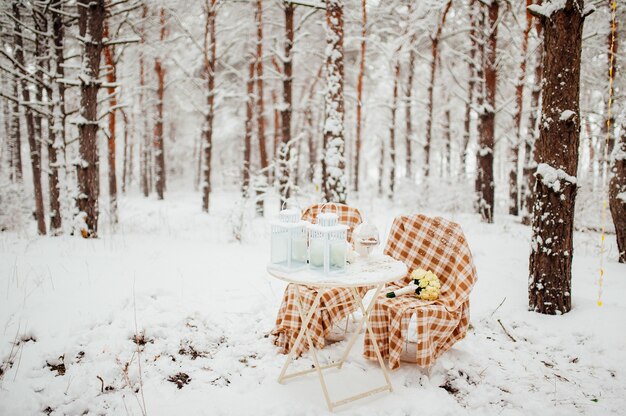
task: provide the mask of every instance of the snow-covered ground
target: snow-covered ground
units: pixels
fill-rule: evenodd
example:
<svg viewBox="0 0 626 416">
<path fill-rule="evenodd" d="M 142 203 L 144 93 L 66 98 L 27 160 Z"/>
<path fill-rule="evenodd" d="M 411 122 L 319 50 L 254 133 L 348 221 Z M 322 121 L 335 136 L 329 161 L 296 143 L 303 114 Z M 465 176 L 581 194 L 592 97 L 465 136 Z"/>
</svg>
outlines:
<svg viewBox="0 0 626 416">
<path fill-rule="evenodd" d="M 312 415 L 328 413 L 315 375 L 279 385 L 276 380 L 284 359 L 268 339 L 285 284 L 270 278 L 264 270 L 269 248 L 266 220 L 251 218 L 250 207 L 239 207 L 233 194 L 215 193 L 210 216 L 200 213 L 200 197 L 197 193 L 169 192 L 166 202 L 131 196 L 120 201 L 121 222 L 116 230 L 105 228 L 98 240 L 88 241 L 75 237 L 35 237 L 30 234 L 0 233 L 0 361 L 3 372 L 0 382 L 0 415 L 60 414 L 163 415 Z M 440 358 L 428 375 L 408 363 L 391 373 L 394 391 L 341 407 L 336 414 L 521 415 L 624 414 L 626 400 L 626 265 L 617 264 L 614 241 L 610 238 L 602 307 L 597 307 L 598 234 L 576 233 L 575 246 L 572 311 L 564 316 L 544 316 L 527 311 L 527 276 L 530 230 L 506 216 L 498 217 L 495 225 L 482 224 L 473 214 L 447 215 L 463 226 L 473 251 L 479 277 L 471 298 L 472 327 L 466 339 Z M 382 385 L 382 374 L 376 363 L 363 360 L 357 345 L 343 371 L 329 374 L 336 400 L 361 387 Z M 387 201 L 369 200 L 356 204 L 385 234 L 395 214 L 412 210 L 390 205 Z M 321 351 L 326 359 L 338 355 L 342 342 Z M 305 358 L 296 363 L 303 368 L 311 365 Z"/>
</svg>

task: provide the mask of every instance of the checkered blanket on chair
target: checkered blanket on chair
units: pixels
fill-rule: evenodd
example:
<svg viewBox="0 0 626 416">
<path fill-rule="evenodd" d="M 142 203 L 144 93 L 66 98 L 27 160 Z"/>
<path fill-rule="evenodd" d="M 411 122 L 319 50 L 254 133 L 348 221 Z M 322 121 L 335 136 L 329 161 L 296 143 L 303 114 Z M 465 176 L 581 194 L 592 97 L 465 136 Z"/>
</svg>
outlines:
<svg viewBox="0 0 626 416">
<path fill-rule="evenodd" d="M 400 357 L 407 339 L 409 322 L 412 316 L 416 315 L 418 341 L 416 351 L 416 363 L 423 367 L 430 367 L 437 358 L 465 336 L 469 323 L 469 294 L 477 279 L 476 272 L 469 247 L 460 226 L 441 217 L 429 217 L 422 215 L 396 217 L 392 226 L 384 253 L 406 264 L 410 272 L 417 268 L 429 269 L 438 276 L 442 285 L 439 298 L 434 301 L 425 301 L 418 299 L 413 295 L 406 295 L 395 298 L 379 297 L 370 316 L 371 325 L 380 350 L 384 357 L 388 358 L 390 368 L 394 369 L 400 366 Z M 376 359 L 371 337 L 366 333 L 364 348 L 364 357 L 371 359 Z M 410 284 L 410 277 L 408 276 L 386 288 L 385 292 Z"/>
<path fill-rule="evenodd" d="M 325 344 L 325 338 L 329 334 L 334 323 L 338 322 L 357 309 L 349 290 L 345 288 L 334 288 L 325 290 L 320 300 L 320 306 L 312 318 L 309 325 L 313 342 L 316 348 L 323 348 Z M 280 347 L 282 353 L 288 353 L 294 344 L 302 325 L 298 311 L 295 285 L 289 284 L 285 290 L 282 303 L 276 319 L 276 326 L 272 332 L 275 345 Z M 315 223 L 319 213 L 326 212 L 338 213 L 339 222 L 348 226 L 348 241 L 351 241 L 352 233 L 355 227 L 362 222 L 361 215 L 358 209 L 342 204 L 327 203 L 310 206 L 302 215 L 302 219 Z M 314 301 L 319 289 L 300 286 L 299 288 L 305 316 Z M 308 349 L 307 342 L 302 341 L 295 352 L 298 357 Z"/>
</svg>

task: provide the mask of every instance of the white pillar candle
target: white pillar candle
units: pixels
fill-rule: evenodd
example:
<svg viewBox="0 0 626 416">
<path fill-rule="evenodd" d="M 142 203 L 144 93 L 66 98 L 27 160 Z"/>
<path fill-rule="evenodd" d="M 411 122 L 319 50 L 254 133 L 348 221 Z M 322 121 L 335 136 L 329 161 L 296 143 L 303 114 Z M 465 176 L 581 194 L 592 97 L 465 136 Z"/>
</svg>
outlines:
<svg viewBox="0 0 626 416">
<path fill-rule="evenodd" d="M 312 240 L 310 248 L 310 262 L 312 266 L 317 267 L 323 267 L 324 261 L 324 241 Z"/>
<path fill-rule="evenodd" d="M 331 267 L 336 268 L 341 268 L 345 267 L 346 255 L 347 245 L 345 241 L 341 240 L 342 241 L 336 241 L 331 243 L 330 248 L 330 259 Z"/>
<path fill-rule="evenodd" d="M 306 240 L 302 238 L 292 240 L 292 260 L 302 263 L 306 262 L 307 251 L 307 247 Z"/>
</svg>

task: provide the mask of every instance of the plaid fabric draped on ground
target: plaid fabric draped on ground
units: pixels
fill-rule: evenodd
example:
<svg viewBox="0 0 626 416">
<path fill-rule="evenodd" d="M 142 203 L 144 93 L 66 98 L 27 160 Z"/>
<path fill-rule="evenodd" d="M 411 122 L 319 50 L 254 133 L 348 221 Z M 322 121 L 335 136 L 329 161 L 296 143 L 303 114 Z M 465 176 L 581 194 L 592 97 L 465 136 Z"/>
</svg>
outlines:
<svg viewBox="0 0 626 416">
<path fill-rule="evenodd" d="M 429 217 L 422 215 L 398 216 L 394 221 L 384 253 L 404 262 L 410 271 L 419 268 L 430 270 L 438 276 L 442 284 L 439 298 L 434 301 L 425 301 L 418 299 L 413 295 L 406 295 L 394 298 L 379 297 L 370 316 L 371 325 L 382 355 L 389 360 L 390 369 L 399 368 L 401 355 L 408 335 L 408 328 L 411 317 L 415 314 L 417 322 L 417 330 L 416 363 L 422 367 L 428 367 L 455 343 L 465 337 L 469 322 L 469 294 L 477 279 L 470 249 L 460 226 L 441 217 Z M 371 337 L 366 333 L 364 345 L 364 357 L 371 359 L 376 359 Z M 393 283 L 385 292 L 405 286 L 412 280 L 408 277 Z"/>
<path fill-rule="evenodd" d="M 309 326 L 313 342 L 316 348 L 323 348 L 325 344 L 325 338 L 329 334 L 333 324 L 341 320 L 357 309 L 349 289 L 343 288 L 325 289 L 320 301 L 320 306 L 311 319 Z M 288 353 L 294 344 L 302 325 L 298 311 L 296 289 L 293 284 L 289 284 L 285 290 L 282 303 L 276 321 L 276 326 L 272 332 L 275 345 L 280 347 L 282 353 Z M 328 203 L 310 206 L 302 215 L 302 219 L 316 224 L 317 215 L 322 212 L 328 212 L 337 213 L 339 217 L 339 222 L 348 226 L 348 241 L 351 241 L 352 233 L 355 227 L 361 223 L 362 219 L 359 210 L 343 204 Z M 318 292 L 316 288 L 300 286 L 299 288 L 303 309 L 305 314 L 311 307 Z M 307 342 L 301 342 L 295 354 L 299 356 L 308 349 Z"/>
</svg>

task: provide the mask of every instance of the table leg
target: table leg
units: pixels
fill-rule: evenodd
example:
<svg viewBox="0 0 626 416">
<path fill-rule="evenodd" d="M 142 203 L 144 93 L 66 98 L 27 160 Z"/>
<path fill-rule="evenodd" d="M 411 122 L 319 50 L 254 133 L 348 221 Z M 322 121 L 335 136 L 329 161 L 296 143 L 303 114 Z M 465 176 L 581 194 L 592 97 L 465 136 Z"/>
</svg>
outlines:
<svg viewBox="0 0 626 416">
<path fill-rule="evenodd" d="M 375 351 L 377 358 L 382 370 L 390 392 L 393 389 L 389 375 L 387 370 L 386 365 L 379 350 L 376 338 L 374 334 L 369 320 L 369 316 L 375 304 L 379 294 L 384 285 L 379 285 L 367 309 L 367 311 L 364 307 L 362 301 L 356 289 L 352 288 L 352 292 L 353 296 L 366 317 L 367 317 L 366 322 L 365 320 L 366 329 L 369 333 L 372 340 L 373 347 Z"/>
<path fill-rule="evenodd" d="M 302 322 L 302 326 L 298 335 L 288 354 L 288 356 L 279 376 L 278 381 L 280 384 L 284 380 L 286 372 L 294 357 L 297 346 L 301 343 L 312 317 L 316 310 L 323 292 L 319 291 L 312 304 L 305 318 L 304 317 L 298 285 L 295 284 L 297 305 L 300 317 Z"/>
<path fill-rule="evenodd" d="M 349 340 L 348 344 L 343 354 L 340 359 L 339 364 L 340 369 L 347 358 L 355 342 L 359 335 L 363 325 L 366 322 L 369 312 L 373 306 L 377 297 L 384 285 L 379 285 L 376 290 L 374 296 L 367 313 L 363 313 L 362 317 L 359 321 L 356 329 Z M 351 288 L 351 293 L 354 298 L 356 293 L 355 303 L 357 301 L 357 306 L 362 304 L 361 300 L 355 288 Z"/>
</svg>

